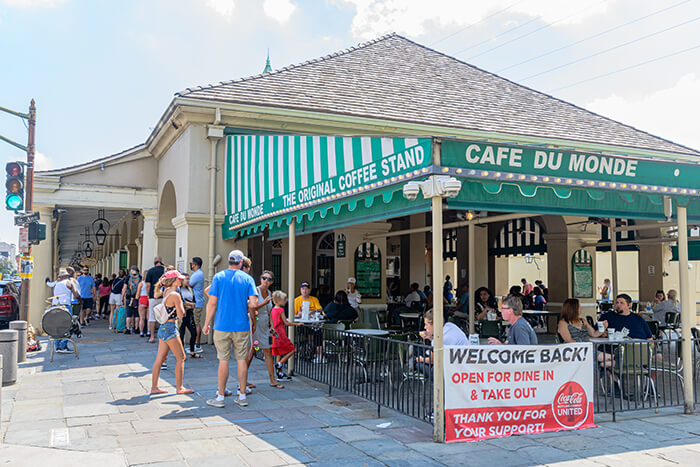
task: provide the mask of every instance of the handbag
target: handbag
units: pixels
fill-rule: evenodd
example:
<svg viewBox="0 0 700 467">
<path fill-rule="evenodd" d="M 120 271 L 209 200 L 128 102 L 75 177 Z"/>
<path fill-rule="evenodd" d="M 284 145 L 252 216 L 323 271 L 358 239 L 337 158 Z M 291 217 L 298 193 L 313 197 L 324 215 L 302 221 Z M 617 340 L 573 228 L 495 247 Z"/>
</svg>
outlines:
<svg viewBox="0 0 700 467">
<path fill-rule="evenodd" d="M 153 309 L 156 320 L 159 324 L 163 324 L 168 321 L 169 315 L 164 303 L 167 297 L 167 295 L 163 298 L 162 302 L 155 306 Z"/>
<path fill-rule="evenodd" d="M 131 298 L 128 306 L 132 308 L 138 308 L 139 304 L 139 300 L 136 298 Z"/>
</svg>

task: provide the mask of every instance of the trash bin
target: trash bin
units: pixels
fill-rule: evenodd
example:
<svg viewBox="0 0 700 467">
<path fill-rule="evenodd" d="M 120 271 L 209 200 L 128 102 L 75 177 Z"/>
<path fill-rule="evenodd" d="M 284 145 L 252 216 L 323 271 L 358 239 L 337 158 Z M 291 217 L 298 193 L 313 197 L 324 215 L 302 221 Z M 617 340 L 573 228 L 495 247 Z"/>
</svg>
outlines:
<svg viewBox="0 0 700 467">
<path fill-rule="evenodd" d="M 17 359 L 18 363 L 24 362 L 26 360 L 27 338 L 27 321 L 17 320 L 9 322 L 9 329 L 15 329 L 18 333 L 18 346 Z"/>
<path fill-rule="evenodd" d="M 7 329 L 0 331 L 0 353 L 3 357 L 3 362 L 2 385 L 8 385 L 16 382 L 17 376 L 17 350 L 18 332 L 15 330 Z"/>
</svg>

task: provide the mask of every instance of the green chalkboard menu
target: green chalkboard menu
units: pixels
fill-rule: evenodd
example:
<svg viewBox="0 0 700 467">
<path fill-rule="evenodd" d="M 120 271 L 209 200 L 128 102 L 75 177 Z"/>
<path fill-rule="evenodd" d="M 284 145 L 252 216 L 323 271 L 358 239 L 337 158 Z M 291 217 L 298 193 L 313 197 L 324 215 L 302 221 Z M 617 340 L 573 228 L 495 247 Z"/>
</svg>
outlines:
<svg viewBox="0 0 700 467">
<path fill-rule="evenodd" d="M 594 289 L 592 269 L 592 258 L 586 250 L 580 249 L 575 252 L 572 258 L 572 270 L 573 298 L 592 298 L 594 295 Z"/>
<path fill-rule="evenodd" d="M 381 298 L 382 286 L 381 267 L 382 269 L 381 254 L 377 246 L 372 243 L 366 242 L 357 247 L 355 254 L 355 269 L 356 287 L 364 298 Z"/>
</svg>

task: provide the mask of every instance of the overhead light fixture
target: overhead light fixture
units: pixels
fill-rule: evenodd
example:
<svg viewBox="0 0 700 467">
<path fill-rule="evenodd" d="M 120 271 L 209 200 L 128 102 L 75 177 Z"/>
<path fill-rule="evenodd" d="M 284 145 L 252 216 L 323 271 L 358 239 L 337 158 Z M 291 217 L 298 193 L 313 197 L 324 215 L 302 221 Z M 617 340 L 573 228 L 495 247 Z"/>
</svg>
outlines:
<svg viewBox="0 0 700 467">
<path fill-rule="evenodd" d="M 96 241 L 99 246 L 103 246 L 105 244 L 108 233 L 111 227 L 110 223 L 104 216 L 104 210 L 100 209 L 98 212 L 98 217 L 92 224 L 94 234 Z"/>
</svg>

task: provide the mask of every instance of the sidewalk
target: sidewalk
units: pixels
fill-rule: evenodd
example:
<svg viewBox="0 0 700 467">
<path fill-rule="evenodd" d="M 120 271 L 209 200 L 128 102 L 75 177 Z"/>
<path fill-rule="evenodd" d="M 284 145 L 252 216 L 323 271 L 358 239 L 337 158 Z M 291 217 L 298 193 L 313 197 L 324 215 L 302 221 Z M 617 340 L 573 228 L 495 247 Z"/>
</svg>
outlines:
<svg viewBox="0 0 700 467">
<path fill-rule="evenodd" d="M 680 409 L 617 416 L 616 424 L 607 416 L 596 417 L 599 429 L 521 436 L 461 444 L 433 444 L 432 426 L 383 408 L 377 419 L 377 406 L 354 396 L 334 391 L 330 398 L 327 387 L 298 377 L 283 390 L 269 387 L 263 363 L 254 361 L 250 380 L 257 384 L 246 408 L 237 407 L 229 397 L 225 409 L 215 409 L 204 404 L 216 391 L 216 356 L 213 346 L 204 346 L 204 359 L 186 361 L 185 384 L 197 391 L 193 396 L 174 395 L 174 358 L 169 358 L 170 369 L 162 372 L 162 388 L 172 391 L 168 395 L 149 397 L 150 371 L 157 348 L 140 337 L 109 333 L 101 320 L 84 330 L 84 336 L 79 342 L 80 360 L 69 354 L 58 354 L 50 364 L 46 342 L 42 352 L 28 355 L 28 361 L 20 365 L 18 383 L 2 388 L 0 460 L 8 465 L 114 465 L 213 466 L 250 465 L 256 467 L 303 464 L 338 466 L 411 465 L 521 465 L 691 465 L 700 465 L 700 416 L 681 414 Z M 230 378 L 229 387 L 235 391 L 236 382 Z"/>
</svg>

